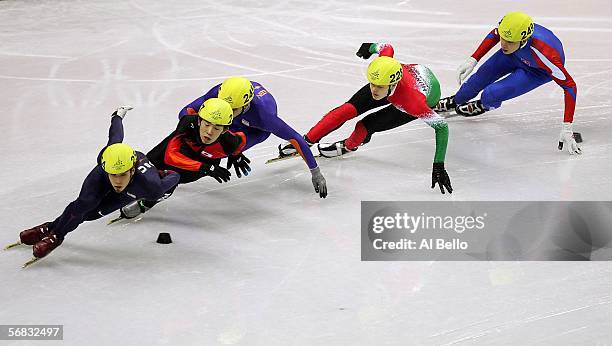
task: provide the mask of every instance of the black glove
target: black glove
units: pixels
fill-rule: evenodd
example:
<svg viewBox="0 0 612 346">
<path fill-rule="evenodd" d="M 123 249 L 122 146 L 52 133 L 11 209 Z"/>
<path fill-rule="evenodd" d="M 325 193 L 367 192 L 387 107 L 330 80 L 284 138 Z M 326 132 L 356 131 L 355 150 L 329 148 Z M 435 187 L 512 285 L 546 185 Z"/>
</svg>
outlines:
<svg viewBox="0 0 612 346">
<path fill-rule="evenodd" d="M 202 164 L 199 170 L 200 174 L 211 177 L 215 179 L 220 183 L 229 181 L 231 175 L 230 171 L 220 166 L 207 163 L 202 163 Z"/>
<path fill-rule="evenodd" d="M 233 165 L 238 178 L 241 178 L 241 170 L 243 175 L 247 177 L 251 169 L 249 165 L 250 161 L 246 156 L 242 153 L 238 155 L 232 155 L 228 157 L 227 166 L 228 171 Z"/>
<path fill-rule="evenodd" d="M 362 43 L 359 49 L 356 53 L 357 56 L 364 59 L 369 59 L 373 53 L 370 52 L 370 48 L 373 43 Z"/>
<path fill-rule="evenodd" d="M 451 184 L 450 179 L 444 167 L 444 162 L 434 162 L 433 164 L 432 179 L 432 183 L 431 188 L 435 188 L 436 182 L 439 186 L 440 190 L 442 194 L 445 194 L 444 187 L 451 194 L 453 190 Z"/>
</svg>

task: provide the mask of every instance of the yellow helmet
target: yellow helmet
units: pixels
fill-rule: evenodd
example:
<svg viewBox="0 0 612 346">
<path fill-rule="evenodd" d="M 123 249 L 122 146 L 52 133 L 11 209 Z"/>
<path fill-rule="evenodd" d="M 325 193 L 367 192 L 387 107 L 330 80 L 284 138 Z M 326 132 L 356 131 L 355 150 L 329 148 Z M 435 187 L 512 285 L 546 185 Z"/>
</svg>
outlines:
<svg viewBox="0 0 612 346">
<path fill-rule="evenodd" d="M 232 108 L 228 102 L 219 98 L 210 98 L 205 101 L 201 106 L 197 114 L 204 120 L 208 122 L 216 125 L 220 125 L 227 126 L 231 125 L 233 118 L 233 113 Z"/>
<path fill-rule="evenodd" d="M 401 79 L 403 75 L 401 62 L 393 58 L 385 56 L 380 56 L 373 60 L 369 65 L 367 71 L 367 78 L 369 82 L 375 85 L 393 85 L 398 83 Z"/>
<path fill-rule="evenodd" d="M 254 89 L 250 81 L 241 77 L 230 77 L 224 81 L 221 85 L 218 93 L 218 97 L 228 102 L 231 106 L 234 109 L 242 107 L 247 104 L 253 99 L 254 93 Z"/>
<path fill-rule="evenodd" d="M 531 37 L 534 31 L 534 24 L 532 18 L 526 14 L 521 12 L 510 12 L 505 15 L 500 22 L 498 28 L 498 32 L 501 38 L 509 42 L 517 42 L 524 41 Z"/>
<path fill-rule="evenodd" d="M 136 152 L 129 145 L 122 143 L 116 143 L 107 147 L 102 154 L 101 165 L 104 171 L 110 174 L 120 174 L 126 172 L 132 168 L 133 168 L 137 161 Z"/>
</svg>

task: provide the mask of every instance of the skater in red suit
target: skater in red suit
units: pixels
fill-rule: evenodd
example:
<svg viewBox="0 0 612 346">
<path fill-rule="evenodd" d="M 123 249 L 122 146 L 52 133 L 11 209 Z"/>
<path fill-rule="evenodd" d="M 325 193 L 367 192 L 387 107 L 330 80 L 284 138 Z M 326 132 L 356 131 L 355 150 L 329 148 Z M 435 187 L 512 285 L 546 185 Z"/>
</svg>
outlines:
<svg viewBox="0 0 612 346">
<path fill-rule="evenodd" d="M 370 83 L 364 86 L 345 103 L 327 113 L 304 137 L 309 146 L 319 142 L 322 138 L 341 126 L 347 121 L 376 108 L 383 107 L 367 115 L 357 123 L 352 134 L 347 138 L 327 146 L 318 145 L 321 156 L 328 157 L 343 155 L 356 150 L 362 145 L 369 142 L 374 133 L 386 131 L 408 123 L 419 118 L 434 129 L 436 146 L 432 174 L 432 189 L 437 183 L 443 195 L 447 190 L 451 194 L 453 189 L 444 166 L 448 140 L 448 126 L 446 120 L 432 110 L 440 98 L 440 85 L 434 74 L 427 67 L 417 64 L 402 64 L 393 57 L 395 51 L 389 43 L 363 43 L 356 54 L 363 59 L 368 59 L 374 54 L 380 55 L 368 65 L 367 78 Z M 278 147 L 280 157 L 294 154 L 295 148 L 290 142 Z"/>
</svg>

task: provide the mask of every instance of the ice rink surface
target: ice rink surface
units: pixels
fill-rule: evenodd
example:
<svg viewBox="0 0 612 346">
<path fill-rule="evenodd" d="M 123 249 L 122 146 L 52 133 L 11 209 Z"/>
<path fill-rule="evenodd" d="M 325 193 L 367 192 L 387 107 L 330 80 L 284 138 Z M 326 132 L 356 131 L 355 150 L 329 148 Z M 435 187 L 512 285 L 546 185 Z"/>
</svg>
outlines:
<svg viewBox="0 0 612 346">
<path fill-rule="evenodd" d="M 303 134 L 329 110 L 343 103 L 364 84 L 366 62 L 353 55 L 362 42 L 391 42 L 401 62 L 427 64 L 441 80 L 443 97 L 456 92 L 455 68 L 466 59 L 507 11 L 524 10 L 561 37 L 567 58 L 566 66 L 579 87 L 574 129 L 584 135 L 583 156 L 573 157 L 556 149 L 563 113 L 563 92 L 553 81 L 478 118 L 449 118 L 450 137 L 446 164 L 455 192 L 449 197 L 429 188 L 435 137 L 421 120 L 379 135 L 348 158 L 319 161 L 329 187 L 329 197 L 322 201 L 313 191 L 305 163 L 297 159 L 264 166 L 282 140 L 274 137 L 246 152 L 252 163 L 252 175 L 221 185 L 210 178 L 179 187 L 173 197 L 134 222 L 106 227 L 109 217 L 81 225 L 51 256 L 23 271 L 19 266 L 32 255 L 28 247 L 1 253 L 0 324 L 64 324 L 64 345 L 292 345 L 612 345 L 612 265 L 602 262 L 360 262 L 360 201 L 367 200 L 606 200 L 610 198 L 612 85 L 612 2 L 606 0 L 574 1 L 324 1 L 76 1 L 0 1 L 0 121 L 1 244 L 14 242 L 21 230 L 55 218 L 76 196 L 101 147 L 106 144 L 110 113 L 121 103 L 135 106 L 125 120 L 126 142 L 146 153 L 175 127 L 179 109 L 228 76 L 241 75 L 262 83 L 277 99 L 280 116 Z M 343 139 L 353 128 L 354 119 L 323 141 Z M 155 244 L 158 232 L 171 232 L 173 245 Z M 5 342 L 1 344 L 27 345 L 32 342 Z"/>
</svg>

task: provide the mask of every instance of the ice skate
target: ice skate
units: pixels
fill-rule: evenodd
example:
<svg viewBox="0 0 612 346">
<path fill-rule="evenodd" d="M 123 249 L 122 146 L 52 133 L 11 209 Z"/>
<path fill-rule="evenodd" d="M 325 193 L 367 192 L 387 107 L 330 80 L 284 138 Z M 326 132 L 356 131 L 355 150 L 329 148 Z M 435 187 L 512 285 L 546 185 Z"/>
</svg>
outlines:
<svg viewBox="0 0 612 346">
<path fill-rule="evenodd" d="M 28 245 L 33 245 L 40 241 L 45 237 L 50 234 L 49 226 L 51 222 L 46 222 L 42 224 L 26 230 L 20 232 L 20 240 L 21 244 Z"/>
<path fill-rule="evenodd" d="M 319 143 L 318 148 L 321 156 L 324 157 L 329 158 L 341 156 L 354 151 L 347 148 L 346 147 L 343 140 L 331 144 L 327 146 L 321 146 Z"/>
<path fill-rule="evenodd" d="M 33 256 L 36 258 L 42 258 L 46 256 L 50 253 L 56 248 L 62 244 L 64 238 L 58 237 L 55 233 L 51 232 L 51 233 L 38 242 L 33 246 Z"/>
<path fill-rule="evenodd" d="M 459 115 L 466 117 L 470 117 L 480 115 L 486 112 L 487 110 L 479 99 L 476 101 L 471 101 L 467 103 L 460 105 L 456 107 L 456 113 Z"/>
</svg>

